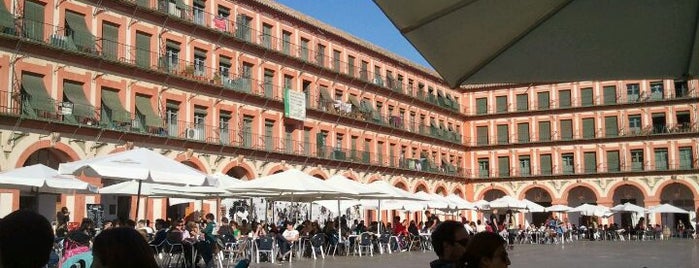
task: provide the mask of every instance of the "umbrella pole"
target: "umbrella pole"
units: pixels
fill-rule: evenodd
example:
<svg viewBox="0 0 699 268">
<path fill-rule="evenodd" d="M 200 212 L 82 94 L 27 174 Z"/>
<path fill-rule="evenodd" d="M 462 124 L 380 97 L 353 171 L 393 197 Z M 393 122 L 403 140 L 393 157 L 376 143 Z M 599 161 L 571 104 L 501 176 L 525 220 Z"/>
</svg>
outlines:
<svg viewBox="0 0 699 268">
<path fill-rule="evenodd" d="M 142 184 L 142 180 L 138 180 L 137 200 L 135 215 L 134 219 L 137 221 L 138 219 L 139 210 L 140 206 L 141 190 Z"/>
<path fill-rule="evenodd" d="M 340 204 L 341 202 L 338 198 L 337 203 L 338 213 L 337 217 L 338 233 L 338 241 L 341 241 L 342 239 L 342 228 L 341 221 Z"/>
<path fill-rule="evenodd" d="M 378 212 L 377 210 L 378 216 L 377 232 L 380 236 L 381 232 L 382 216 L 381 206 L 381 202 L 382 201 L 378 200 Z"/>
<path fill-rule="evenodd" d="M 309 205 L 308 221 L 309 220 L 313 221 L 312 220 L 312 216 L 313 206 L 312 204 L 314 203 L 310 202 Z"/>
</svg>

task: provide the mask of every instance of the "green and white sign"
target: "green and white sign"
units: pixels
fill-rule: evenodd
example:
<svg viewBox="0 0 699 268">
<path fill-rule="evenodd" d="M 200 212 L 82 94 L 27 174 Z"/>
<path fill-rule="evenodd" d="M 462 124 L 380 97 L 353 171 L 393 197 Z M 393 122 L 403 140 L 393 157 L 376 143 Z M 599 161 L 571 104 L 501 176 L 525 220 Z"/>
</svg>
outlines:
<svg viewBox="0 0 699 268">
<path fill-rule="evenodd" d="M 306 117 L 306 95 L 302 92 L 295 91 L 291 89 L 284 89 L 284 116 L 289 118 L 303 121 Z"/>
</svg>

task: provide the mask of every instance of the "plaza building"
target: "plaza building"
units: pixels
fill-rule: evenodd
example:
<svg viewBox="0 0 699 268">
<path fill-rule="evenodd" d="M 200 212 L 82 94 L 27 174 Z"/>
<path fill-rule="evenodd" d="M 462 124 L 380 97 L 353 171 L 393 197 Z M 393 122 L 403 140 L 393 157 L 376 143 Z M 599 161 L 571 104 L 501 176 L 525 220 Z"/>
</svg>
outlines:
<svg viewBox="0 0 699 268">
<path fill-rule="evenodd" d="M 0 14 L 0 171 L 41 163 L 57 169 L 58 164 L 140 147 L 148 148 L 207 173 L 222 173 L 245 181 L 295 167 L 323 179 L 339 174 L 364 183 L 383 180 L 411 192 L 423 191 L 445 195 L 454 193 L 469 200 L 490 199 L 506 194 L 542 203 L 575 205 L 585 202 L 612 205 L 627 201 L 646 206 L 666 201 L 693 211 L 699 203 L 697 96 L 696 81 L 655 80 L 582 82 L 548 85 L 487 85 L 449 89 L 437 73 L 273 1 L 183 0 L 63 1 L 45 0 L 2 0 Z M 18 208 L 36 208 L 50 219 L 59 207 L 67 206 L 75 219 L 86 216 L 85 204 L 98 203 L 105 205 L 105 218 L 132 217 L 155 219 L 180 217 L 191 210 L 215 211 L 215 200 L 174 205 L 166 198 L 144 198 L 141 211 L 135 211 L 136 198 L 127 196 L 63 194 L 59 196 L 0 188 L 0 217 Z M 111 179 L 81 178 L 100 187 L 115 184 Z"/>
</svg>

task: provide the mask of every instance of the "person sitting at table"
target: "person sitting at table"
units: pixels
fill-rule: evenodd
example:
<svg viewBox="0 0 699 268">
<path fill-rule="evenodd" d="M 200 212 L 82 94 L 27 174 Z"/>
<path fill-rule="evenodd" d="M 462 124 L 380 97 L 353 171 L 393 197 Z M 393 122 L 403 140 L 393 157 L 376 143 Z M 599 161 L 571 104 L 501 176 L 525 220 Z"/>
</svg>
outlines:
<svg viewBox="0 0 699 268">
<path fill-rule="evenodd" d="M 408 231 L 405 226 L 401 223 L 401 219 L 400 216 L 395 216 L 394 219 L 393 230 L 393 234 L 397 236 L 406 236 L 409 234 Z"/>
<path fill-rule="evenodd" d="M 165 221 L 161 219 L 157 219 L 155 222 L 156 232 L 153 239 L 150 243 L 150 245 L 155 246 L 156 246 L 158 250 L 162 250 L 162 245 L 161 247 L 162 242 L 166 240 L 167 236 L 167 232 L 168 230 L 165 226 Z"/>
<path fill-rule="evenodd" d="M 310 231 L 309 236 L 312 236 L 319 233 L 322 233 L 320 226 L 318 222 L 319 221 L 314 221 L 312 222 L 311 223 L 311 233 Z"/>
<path fill-rule="evenodd" d="M 216 233 L 220 236 L 230 236 L 234 233 L 227 217 L 222 217 L 221 220 L 221 224 L 218 229 Z"/>
<path fill-rule="evenodd" d="M 414 220 L 411 220 L 408 228 L 408 232 L 413 235 L 417 236 L 421 235 L 420 234 L 419 230 Z"/>
<path fill-rule="evenodd" d="M 355 230 L 356 233 L 359 234 L 367 231 L 367 229 L 363 220 L 361 220 L 356 227 Z"/>
<path fill-rule="evenodd" d="M 299 232 L 293 228 L 293 222 L 288 221 L 284 224 L 286 225 L 286 230 L 282 234 L 277 237 L 279 247 L 281 251 L 282 259 L 283 261 L 286 257 L 291 258 L 291 248 L 292 244 L 300 239 Z"/>
</svg>

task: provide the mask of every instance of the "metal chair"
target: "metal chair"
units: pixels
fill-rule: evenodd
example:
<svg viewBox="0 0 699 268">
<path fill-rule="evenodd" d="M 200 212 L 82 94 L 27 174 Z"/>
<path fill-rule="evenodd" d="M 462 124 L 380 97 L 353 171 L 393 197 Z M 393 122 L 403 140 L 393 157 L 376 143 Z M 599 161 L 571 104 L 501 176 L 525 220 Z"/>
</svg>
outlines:
<svg viewBox="0 0 699 268">
<path fill-rule="evenodd" d="M 321 233 L 319 233 L 312 236 L 310 242 L 312 255 L 314 259 L 317 259 L 316 255 L 316 251 L 319 250 L 322 258 L 324 259 L 325 256 L 323 247 L 325 243 L 325 235 Z"/>
<path fill-rule="evenodd" d="M 370 256 L 373 256 L 373 251 L 372 234 L 368 232 L 360 233 L 357 249 L 361 258 L 363 249 L 368 249 L 370 253 Z"/>
<path fill-rule="evenodd" d="M 258 243 L 256 249 L 256 260 L 258 264 L 260 261 L 260 253 L 264 253 L 268 254 L 269 260 L 273 263 L 276 256 L 275 253 L 275 246 L 274 248 L 275 241 L 274 237 L 268 236 L 264 236 L 266 237 L 260 237 L 257 242 Z"/>
<path fill-rule="evenodd" d="M 392 254 L 392 252 L 390 244 L 390 239 L 391 235 L 387 233 L 383 233 L 385 234 L 380 235 L 379 240 L 379 252 L 380 254 L 384 254 L 384 248 L 390 254 Z"/>
</svg>

